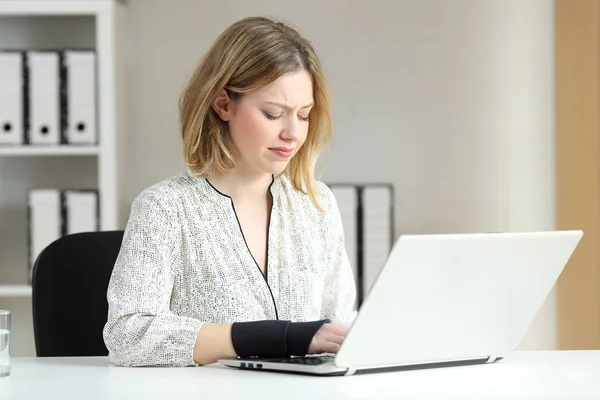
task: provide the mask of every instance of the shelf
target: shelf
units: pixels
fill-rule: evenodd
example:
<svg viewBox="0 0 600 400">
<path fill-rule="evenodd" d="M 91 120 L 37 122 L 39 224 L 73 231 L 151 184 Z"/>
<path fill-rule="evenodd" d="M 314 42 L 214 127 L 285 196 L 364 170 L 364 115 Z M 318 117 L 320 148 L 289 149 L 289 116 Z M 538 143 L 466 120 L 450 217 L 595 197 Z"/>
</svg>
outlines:
<svg viewBox="0 0 600 400">
<path fill-rule="evenodd" d="M 0 15 L 27 15 L 25 16 L 37 15 L 95 15 L 108 9 L 111 5 L 111 0 L 82 0 L 78 1 L 68 0 L 0 0 Z M 124 1 L 115 1 L 122 3 Z"/>
<path fill-rule="evenodd" d="M 32 294 L 32 289 L 30 285 L 0 285 L 0 297 L 30 297 Z"/>
<path fill-rule="evenodd" d="M 79 146 L 69 145 L 67 146 L 54 146 L 50 147 L 34 146 L 0 146 L 0 157 L 12 157 L 35 156 L 95 156 L 99 154 L 99 146 Z"/>
</svg>

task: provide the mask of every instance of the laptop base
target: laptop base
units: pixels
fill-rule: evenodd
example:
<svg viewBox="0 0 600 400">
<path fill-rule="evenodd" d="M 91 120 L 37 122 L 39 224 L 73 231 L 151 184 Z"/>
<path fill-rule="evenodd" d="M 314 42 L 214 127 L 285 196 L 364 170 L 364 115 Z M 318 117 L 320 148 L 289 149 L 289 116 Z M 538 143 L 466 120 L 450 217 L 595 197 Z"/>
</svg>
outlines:
<svg viewBox="0 0 600 400">
<path fill-rule="evenodd" d="M 242 359 L 219 360 L 219 363 L 231 368 L 235 368 L 245 370 L 250 370 L 297 374 L 317 376 L 341 376 L 358 375 L 374 373 L 406 371 L 437 368 L 455 367 L 476 365 L 499 362 L 503 357 L 493 358 L 495 359 L 486 358 L 443 362 L 379 367 L 356 369 L 357 370 L 338 367 L 334 364 L 333 358 L 314 364 L 310 361 L 318 359 L 318 357 L 298 357 L 298 362 L 290 362 L 291 359 L 262 359 L 258 358 Z M 307 364 L 301 362 L 303 360 L 308 360 Z"/>
</svg>

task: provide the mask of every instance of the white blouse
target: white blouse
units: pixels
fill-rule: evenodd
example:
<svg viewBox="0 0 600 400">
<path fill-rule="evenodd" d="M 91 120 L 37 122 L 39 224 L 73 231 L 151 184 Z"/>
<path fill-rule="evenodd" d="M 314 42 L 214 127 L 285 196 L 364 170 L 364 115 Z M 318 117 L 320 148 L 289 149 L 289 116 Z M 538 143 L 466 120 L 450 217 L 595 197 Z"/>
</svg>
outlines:
<svg viewBox="0 0 600 400">
<path fill-rule="evenodd" d="M 341 217 L 334 196 L 325 184 L 318 182 L 319 190 L 325 195 L 318 200 L 325 212 L 318 211 L 307 196 L 294 190 L 286 176 L 275 178 L 270 188 L 273 200 L 268 236 L 266 278 L 261 271 L 249 250 L 237 218 L 231 198 L 219 192 L 205 179 L 182 173 L 146 189 L 134 200 L 122 244 L 108 288 L 108 320 L 103 332 L 111 363 L 122 366 L 194 366 L 193 350 L 197 334 L 204 323 L 227 323 L 279 319 L 295 322 L 328 319 L 339 322 L 351 319 L 355 298 L 355 282 L 345 249 Z"/>
</svg>

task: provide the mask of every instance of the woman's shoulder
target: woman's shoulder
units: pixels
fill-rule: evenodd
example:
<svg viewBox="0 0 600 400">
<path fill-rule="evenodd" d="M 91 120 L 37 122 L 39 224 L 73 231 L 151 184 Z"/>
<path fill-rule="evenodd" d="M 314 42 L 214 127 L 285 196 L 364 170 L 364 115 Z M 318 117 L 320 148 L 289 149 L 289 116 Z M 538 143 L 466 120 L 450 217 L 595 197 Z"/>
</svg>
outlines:
<svg viewBox="0 0 600 400">
<path fill-rule="evenodd" d="M 134 203 L 153 203 L 159 205 L 171 205 L 176 201 L 191 196 L 198 191 L 198 180 L 203 178 L 197 178 L 186 172 L 182 172 L 157 182 L 143 189 L 134 199 Z"/>
<path fill-rule="evenodd" d="M 312 202 L 309 196 L 306 192 L 297 191 L 290 180 L 285 174 L 280 177 L 281 185 L 288 196 L 301 204 L 307 209 L 318 211 Z M 329 213 L 336 208 L 337 204 L 333 193 L 328 185 L 320 180 L 315 181 L 317 192 L 317 201 L 325 213 Z"/>
</svg>

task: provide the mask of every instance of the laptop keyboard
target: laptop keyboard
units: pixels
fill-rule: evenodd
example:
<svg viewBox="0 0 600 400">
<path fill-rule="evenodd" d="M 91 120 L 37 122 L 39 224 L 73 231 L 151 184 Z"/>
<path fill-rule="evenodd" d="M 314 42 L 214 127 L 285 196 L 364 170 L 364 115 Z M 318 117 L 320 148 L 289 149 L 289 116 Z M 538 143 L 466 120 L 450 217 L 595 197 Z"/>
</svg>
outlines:
<svg viewBox="0 0 600 400">
<path fill-rule="evenodd" d="M 335 357 L 331 356 L 320 356 L 316 357 L 296 357 L 284 359 L 268 360 L 272 362 L 277 362 L 290 364 L 313 365 L 319 365 L 324 363 L 333 361 Z"/>
</svg>

